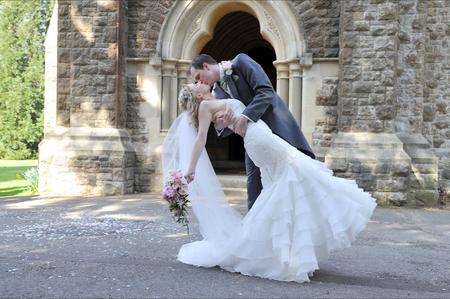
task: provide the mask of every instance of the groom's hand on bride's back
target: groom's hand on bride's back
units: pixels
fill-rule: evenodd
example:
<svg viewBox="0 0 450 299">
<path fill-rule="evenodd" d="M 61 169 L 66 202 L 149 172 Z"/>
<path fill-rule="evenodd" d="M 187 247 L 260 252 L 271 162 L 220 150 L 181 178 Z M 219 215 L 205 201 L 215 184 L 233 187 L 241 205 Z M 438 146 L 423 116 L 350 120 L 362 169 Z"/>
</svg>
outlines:
<svg viewBox="0 0 450 299">
<path fill-rule="evenodd" d="M 241 115 L 234 126 L 234 130 L 236 134 L 240 135 L 241 137 L 245 137 L 246 132 L 248 125 L 248 118 L 244 117 L 246 116 Z"/>
<path fill-rule="evenodd" d="M 224 111 L 220 111 L 214 115 L 213 122 L 214 120 L 215 128 L 220 130 L 227 127 L 232 124 L 234 119 L 232 118 L 234 117 L 233 112 L 231 109 L 227 109 L 224 113 Z"/>
</svg>

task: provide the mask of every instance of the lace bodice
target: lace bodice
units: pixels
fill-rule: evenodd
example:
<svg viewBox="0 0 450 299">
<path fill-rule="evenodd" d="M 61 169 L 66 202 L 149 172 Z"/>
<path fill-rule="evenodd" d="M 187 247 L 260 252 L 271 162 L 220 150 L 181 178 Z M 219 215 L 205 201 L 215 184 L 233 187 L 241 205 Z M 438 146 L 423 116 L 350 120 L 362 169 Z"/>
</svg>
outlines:
<svg viewBox="0 0 450 299">
<path fill-rule="evenodd" d="M 249 122 L 246 134 L 244 138 L 244 146 L 247 153 L 252 160 L 260 169 L 263 187 L 271 184 L 283 171 L 283 166 L 290 162 L 290 157 L 296 157 L 293 159 L 298 159 L 297 149 L 292 146 L 278 136 L 273 133 L 264 121 L 260 120 L 256 122 Z M 232 110 L 237 117 L 244 111 L 245 105 L 237 99 L 226 99 L 226 106 Z M 233 131 L 233 124 L 228 127 Z"/>
<path fill-rule="evenodd" d="M 226 107 L 231 109 L 234 113 L 234 115 L 237 119 L 242 113 L 246 107 L 242 102 L 236 99 L 231 98 L 229 99 L 224 99 L 225 102 L 226 100 Z M 271 132 L 268 126 L 261 120 L 259 120 L 259 121 L 255 123 L 251 121 L 249 121 L 249 127 L 258 127 L 263 128 L 270 131 L 271 134 Z M 232 123 L 231 125 L 227 127 L 234 131 L 234 128 Z"/>
<path fill-rule="evenodd" d="M 229 99 L 224 99 L 226 107 L 231 109 L 233 112 L 235 117 L 237 117 L 245 110 L 245 106 L 243 103 L 236 99 L 231 98 Z M 228 126 L 228 128 L 234 131 L 234 124 L 232 124 Z"/>
</svg>

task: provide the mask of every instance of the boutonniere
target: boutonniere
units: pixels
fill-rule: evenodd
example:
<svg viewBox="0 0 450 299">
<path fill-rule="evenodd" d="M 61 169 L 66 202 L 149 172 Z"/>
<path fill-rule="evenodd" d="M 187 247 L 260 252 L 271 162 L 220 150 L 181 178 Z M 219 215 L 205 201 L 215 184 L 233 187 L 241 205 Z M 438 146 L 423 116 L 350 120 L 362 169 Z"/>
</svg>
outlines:
<svg viewBox="0 0 450 299">
<path fill-rule="evenodd" d="M 221 64 L 225 74 L 228 76 L 232 75 L 233 71 L 232 69 L 232 65 L 231 61 L 225 61 L 221 62 Z"/>
<path fill-rule="evenodd" d="M 237 75 L 233 75 L 232 77 L 234 81 L 237 81 L 239 78 L 239 76 Z"/>
</svg>

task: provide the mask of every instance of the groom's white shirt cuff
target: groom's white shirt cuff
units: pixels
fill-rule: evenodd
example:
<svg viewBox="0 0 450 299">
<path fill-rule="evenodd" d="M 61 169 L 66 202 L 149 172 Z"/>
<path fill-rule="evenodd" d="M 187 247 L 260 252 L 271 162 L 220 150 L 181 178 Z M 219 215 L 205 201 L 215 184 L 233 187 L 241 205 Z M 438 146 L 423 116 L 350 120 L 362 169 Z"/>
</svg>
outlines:
<svg viewBox="0 0 450 299">
<path fill-rule="evenodd" d="M 240 114 L 243 116 L 251 122 L 255 122 L 247 116 L 243 114 Z"/>
</svg>

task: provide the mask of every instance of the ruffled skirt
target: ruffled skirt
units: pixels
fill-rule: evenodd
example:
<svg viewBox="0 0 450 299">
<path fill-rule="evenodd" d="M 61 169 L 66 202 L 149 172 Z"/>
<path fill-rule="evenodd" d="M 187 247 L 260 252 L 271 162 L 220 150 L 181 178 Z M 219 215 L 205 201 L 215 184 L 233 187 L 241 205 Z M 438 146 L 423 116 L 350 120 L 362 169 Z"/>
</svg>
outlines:
<svg viewBox="0 0 450 299">
<path fill-rule="evenodd" d="M 283 281 L 307 282 L 315 270 L 319 269 L 319 262 L 328 258 L 332 250 L 349 247 L 359 233 L 364 230 L 376 206 L 376 201 L 371 195 L 358 187 L 355 181 L 333 176 L 333 172 L 321 162 L 310 158 L 292 147 L 286 148 L 284 144 L 283 165 L 276 165 L 276 174 L 267 172 L 257 155 L 250 158 L 260 167 L 264 188 L 251 209 L 242 220 L 235 234 L 227 241 L 220 244 L 212 240 L 203 240 L 183 245 L 178 254 L 178 260 L 188 264 L 206 267 L 218 266 L 229 271 L 255 276 Z"/>
</svg>

